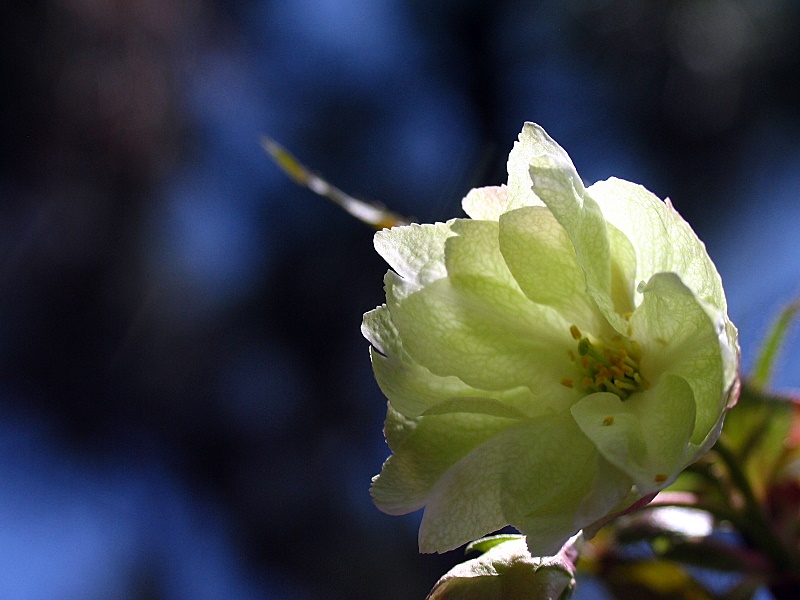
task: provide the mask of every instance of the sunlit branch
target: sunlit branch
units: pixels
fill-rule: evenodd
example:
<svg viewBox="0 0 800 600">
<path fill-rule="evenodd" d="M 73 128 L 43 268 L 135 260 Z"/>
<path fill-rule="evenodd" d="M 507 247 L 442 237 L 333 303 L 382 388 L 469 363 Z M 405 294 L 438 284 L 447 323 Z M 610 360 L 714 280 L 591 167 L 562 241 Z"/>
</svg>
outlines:
<svg viewBox="0 0 800 600">
<path fill-rule="evenodd" d="M 262 136 L 261 141 L 263 147 L 277 165 L 293 180 L 298 184 L 330 200 L 339 206 L 349 214 L 359 220 L 378 229 L 409 224 L 408 220 L 376 204 L 363 201 L 351 196 L 334 186 L 318 175 L 312 172 L 299 162 L 294 156 L 272 139 L 266 136 Z"/>
</svg>

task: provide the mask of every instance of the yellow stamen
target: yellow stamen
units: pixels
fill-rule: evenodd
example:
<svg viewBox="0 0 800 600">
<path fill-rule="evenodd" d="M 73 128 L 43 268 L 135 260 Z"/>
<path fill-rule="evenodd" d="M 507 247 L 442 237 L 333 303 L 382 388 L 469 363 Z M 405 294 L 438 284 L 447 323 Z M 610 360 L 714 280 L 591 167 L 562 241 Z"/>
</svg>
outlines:
<svg viewBox="0 0 800 600">
<path fill-rule="evenodd" d="M 624 400 L 628 398 L 628 394 L 616 386 L 610 381 L 606 381 L 604 384 L 607 390 L 617 395 Z"/>
<path fill-rule="evenodd" d="M 639 360 L 641 356 L 641 348 L 638 343 L 619 335 L 606 339 L 592 341 L 589 337 L 584 337 L 576 325 L 571 325 L 570 334 L 577 342 L 577 353 L 571 349 L 567 350 L 567 355 L 578 370 L 579 377 L 561 379 L 561 383 L 566 387 L 576 387 L 585 393 L 604 392 L 612 393 L 625 400 L 635 393 L 647 388 L 647 383 L 639 373 Z"/>
<path fill-rule="evenodd" d="M 609 426 L 613 424 L 615 420 L 613 416 L 608 416 L 603 420 L 602 424 L 605 426 Z"/>
<path fill-rule="evenodd" d="M 622 379 L 614 379 L 614 384 L 621 389 L 632 391 L 637 391 L 637 386 L 630 382 L 626 380 Z"/>
</svg>

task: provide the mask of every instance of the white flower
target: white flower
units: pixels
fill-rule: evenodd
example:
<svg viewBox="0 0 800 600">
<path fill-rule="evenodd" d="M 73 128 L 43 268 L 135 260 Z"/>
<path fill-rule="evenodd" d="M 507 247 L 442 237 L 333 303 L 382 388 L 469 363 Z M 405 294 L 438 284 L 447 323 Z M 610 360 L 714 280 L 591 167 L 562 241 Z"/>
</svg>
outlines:
<svg viewBox="0 0 800 600">
<path fill-rule="evenodd" d="M 689 464 L 706 452 L 718 437 L 726 410 L 737 388 L 738 350 L 736 329 L 729 320 L 721 280 L 701 241 L 672 207 L 638 185 L 614 178 L 585 188 L 566 153 L 538 125 L 526 123 L 508 159 L 508 186 L 473 189 L 462 204 L 470 218 L 378 231 L 374 246 L 393 268 L 385 277 L 387 303 L 364 316 L 363 331 L 371 343 L 375 377 L 389 401 L 385 432 L 391 455 L 374 481 L 371 494 L 378 507 L 389 514 L 403 514 L 425 507 L 418 543 L 424 552 L 449 550 L 509 524 L 526 534 L 531 555 L 553 555 L 569 537 L 668 485 Z"/>
</svg>

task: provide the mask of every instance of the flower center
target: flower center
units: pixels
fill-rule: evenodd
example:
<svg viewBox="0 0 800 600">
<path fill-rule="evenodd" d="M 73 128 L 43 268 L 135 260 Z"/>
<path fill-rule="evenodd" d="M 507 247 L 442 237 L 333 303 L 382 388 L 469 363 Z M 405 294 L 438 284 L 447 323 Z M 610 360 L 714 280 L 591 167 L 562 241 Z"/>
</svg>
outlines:
<svg viewBox="0 0 800 600">
<path fill-rule="evenodd" d="M 625 400 L 633 394 L 647 387 L 647 382 L 641 377 L 639 363 L 641 356 L 641 348 L 637 342 L 622 337 L 613 344 L 608 344 L 601 341 L 593 342 L 583 335 L 576 325 L 571 325 L 570 334 L 577 342 L 577 352 L 568 349 L 570 360 L 578 367 L 580 375 L 576 378 L 563 378 L 560 383 L 567 387 L 580 389 L 586 393 L 611 392 Z"/>
</svg>

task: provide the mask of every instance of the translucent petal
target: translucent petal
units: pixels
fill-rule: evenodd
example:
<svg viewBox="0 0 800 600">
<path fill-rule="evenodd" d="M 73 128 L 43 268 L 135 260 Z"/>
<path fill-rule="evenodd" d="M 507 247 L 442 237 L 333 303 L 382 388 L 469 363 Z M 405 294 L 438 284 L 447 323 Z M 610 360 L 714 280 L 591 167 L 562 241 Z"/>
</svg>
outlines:
<svg viewBox="0 0 800 600">
<path fill-rule="evenodd" d="M 441 402 L 427 410 L 423 416 L 427 416 L 454 413 L 472 413 L 520 420 L 525 419 L 528 415 L 507 403 L 492 398 L 484 397 L 454 397 Z"/>
<path fill-rule="evenodd" d="M 726 311 L 726 303 L 720 277 L 706 250 L 705 246 L 688 224 L 668 202 L 664 202 L 641 185 L 618 179 L 613 178 L 597 183 L 588 188 L 588 193 L 597 201 L 607 220 L 624 233 L 632 242 L 636 252 L 636 282 L 649 280 L 651 276 L 659 272 L 673 272 L 704 301 L 715 306 L 722 311 Z"/>
<path fill-rule="evenodd" d="M 588 494 L 596 474 L 596 450 L 579 430 L 569 415 L 549 415 L 515 424 L 500 432 L 467 454 L 444 473 L 432 488 L 427 500 L 420 532 L 420 547 L 422 551 L 446 551 L 509 523 L 517 527 L 529 537 L 528 544 L 541 555 L 552 554 L 579 529 L 575 516 Z M 631 487 L 628 479 L 614 498 L 616 502 Z M 598 507 L 599 516 L 603 515 L 608 507 Z"/>
<path fill-rule="evenodd" d="M 517 293 L 495 285 L 479 286 L 469 290 L 453 286 L 449 279 L 442 279 L 412 294 L 396 305 L 389 304 L 393 319 L 412 358 L 436 375 L 457 377 L 467 384 L 479 389 L 506 390 L 523 385 L 543 395 L 551 394 L 554 401 L 565 397 L 572 398 L 568 390 L 559 384 L 561 378 L 573 369 L 566 352 L 575 344 L 568 334 L 569 323 L 559 322 L 554 326 L 541 318 L 541 313 L 528 309 L 528 299 L 520 300 Z"/>
<path fill-rule="evenodd" d="M 413 429 L 406 427 L 398 443 L 394 444 L 393 453 L 384 464 L 380 475 L 374 478 L 371 491 L 374 502 L 381 510 L 390 514 L 405 514 L 421 508 L 425 503 L 432 487 L 450 468 L 472 450 L 516 422 L 512 419 L 477 413 L 447 413 L 447 414 L 427 416 L 416 421 Z M 393 425 L 403 425 L 397 422 L 403 415 L 387 413 L 387 429 Z"/>
<path fill-rule="evenodd" d="M 507 162 L 508 179 L 507 190 L 507 203 L 506 210 L 511 210 L 525 206 L 544 206 L 542 202 L 532 190 L 528 170 L 534 155 L 540 151 L 538 147 L 538 134 L 533 124 L 526 123 L 513 146 Z"/>
<path fill-rule="evenodd" d="M 471 396 L 480 395 L 479 391 L 455 377 L 441 377 L 433 374 L 416 362 L 404 351 L 400 337 L 393 323 L 388 309 L 385 305 L 365 314 L 362 326 L 363 335 L 373 344 L 375 350 L 371 350 L 372 365 L 376 380 L 383 393 L 393 404 L 395 409 L 409 417 L 418 416 L 436 404 L 454 396 Z M 526 397 L 530 397 L 530 392 L 526 392 Z"/>
<path fill-rule="evenodd" d="M 690 387 L 682 378 L 671 374 L 664 374 L 651 390 L 633 395 L 623 402 L 616 394 L 600 393 L 589 395 L 573 406 L 572 413 L 581 430 L 594 442 L 602 455 L 610 462 L 629 475 L 635 483 L 640 494 L 644 495 L 667 486 L 686 465 L 687 455 L 690 451 L 689 441 L 695 424 L 694 396 Z"/>
<path fill-rule="evenodd" d="M 374 346 L 370 353 L 374 373 L 378 384 L 384 394 L 392 403 L 393 407 L 407 417 L 415 417 L 428 412 L 441 403 L 448 403 L 463 398 L 482 398 L 501 402 L 516 414 L 523 413 L 528 416 L 536 416 L 547 407 L 546 403 L 536 402 L 534 394 L 526 387 L 519 387 L 506 390 L 492 391 L 475 388 L 466 384 L 456 377 L 435 375 L 412 359 L 403 349 L 401 340 L 392 321 L 388 308 L 384 305 L 365 314 L 362 329 L 363 334 Z"/>
<path fill-rule="evenodd" d="M 453 222 L 451 229 L 456 234 L 445 242 L 445 262 L 447 274 L 456 285 L 463 281 L 467 286 L 477 279 L 491 280 L 499 285 L 517 293 L 521 301 L 525 299 L 500 250 L 500 224 L 496 221 L 475 221 L 466 219 Z"/>
<path fill-rule="evenodd" d="M 392 452 L 396 451 L 410 434 L 414 431 L 421 420 L 420 418 L 409 418 L 394 409 L 390 401 L 387 404 L 387 415 L 384 424 L 384 433 L 387 444 Z"/>
<path fill-rule="evenodd" d="M 398 275 L 406 280 L 418 286 L 445 276 L 444 261 L 444 241 L 453 234 L 450 230 L 451 221 L 447 223 L 425 224 L 415 224 L 378 231 L 374 237 L 374 247 Z"/>
<path fill-rule="evenodd" d="M 641 288 L 644 300 L 631 318 L 632 337 L 642 346 L 641 374 L 646 380 L 655 381 L 664 373 L 669 372 L 681 376 L 692 389 L 696 403 L 696 421 L 692 442 L 698 445 L 714 427 L 724 410 L 727 400 L 725 393 L 726 386 L 723 359 L 727 344 L 720 318 L 716 310 L 701 303 L 675 273 L 661 273 L 653 276 L 647 284 Z"/>
<path fill-rule="evenodd" d="M 454 377 L 441 377 L 431 374 L 428 370 L 411 360 L 403 360 L 394 355 L 384 356 L 372 351 L 371 355 L 373 370 L 378 384 L 385 396 L 390 399 L 398 411 L 409 417 L 418 416 L 437 404 L 451 397 L 462 395 L 475 395 L 474 389 Z"/>
<path fill-rule="evenodd" d="M 402 350 L 402 344 L 398 333 L 391 320 L 391 316 L 385 304 L 363 314 L 361 332 L 374 348 L 384 355 L 391 354 L 399 354 Z"/>
<path fill-rule="evenodd" d="M 546 207 L 524 207 L 503 214 L 500 219 L 499 239 L 501 252 L 512 275 L 526 296 L 534 302 L 554 307 L 567 321 L 578 326 L 582 331 L 590 331 L 599 336 L 610 334 L 607 323 L 592 299 L 586 292 L 585 277 L 578 263 L 572 244 L 563 228 Z"/>
<path fill-rule="evenodd" d="M 467 195 L 462 201 L 462 207 L 465 213 L 473 219 L 497 221 L 500 215 L 506 210 L 507 200 L 507 185 L 499 186 L 476 188 L 469 191 Z"/>
<path fill-rule="evenodd" d="M 566 231 L 572 243 L 579 263 L 585 274 L 587 291 L 592 297 L 607 320 L 619 333 L 625 333 L 626 323 L 619 313 L 625 311 L 625 306 L 616 306 L 612 288 L 612 252 L 604 216 L 598 205 L 587 193 L 571 161 L 565 151 L 552 140 L 538 125 L 526 123 L 524 131 L 530 147 L 527 155 L 530 161 L 529 171 L 535 193 L 547 206 Z"/>
</svg>

